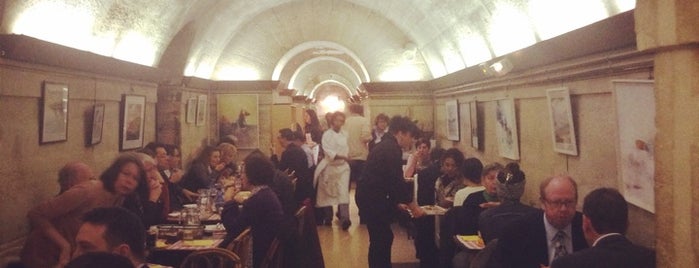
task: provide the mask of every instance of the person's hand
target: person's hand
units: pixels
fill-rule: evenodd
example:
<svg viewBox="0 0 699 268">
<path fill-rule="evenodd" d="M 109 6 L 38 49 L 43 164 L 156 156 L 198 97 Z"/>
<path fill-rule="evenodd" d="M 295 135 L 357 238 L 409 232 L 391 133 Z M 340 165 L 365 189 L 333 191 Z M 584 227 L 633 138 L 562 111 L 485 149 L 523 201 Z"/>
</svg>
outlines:
<svg viewBox="0 0 699 268">
<path fill-rule="evenodd" d="M 178 183 L 182 179 L 184 175 L 184 171 L 180 169 L 175 169 L 171 171 L 171 176 L 169 177 L 169 181 L 172 183 Z"/>
<path fill-rule="evenodd" d="M 227 187 L 225 191 L 223 197 L 225 202 L 227 202 L 231 200 L 233 200 L 236 195 L 240 190 L 235 187 Z"/>
<path fill-rule="evenodd" d="M 487 208 L 485 209 L 493 207 L 500 205 L 500 202 L 486 202 L 479 205 L 482 208 Z"/>
<path fill-rule="evenodd" d="M 159 199 L 162 192 L 162 184 L 156 180 L 149 179 L 149 186 L 148 184 L 149 190 L 149 200 L 153 202 L 157 202 L 158 198 Z"/>
<path fill-rule="evenodd" d="M 220 171 L 224 169 L 226 165 L 226 164 L 222 162 L 218 164 L 213 168 L 217 171 Z"/>
<path fill-rule="evenodd" d="M 198 194 L 190 191 L 186 189 L 182 189 L 182 192 L 187 199 L 191 202 L 195 201 L 199 196 Z"/>
</svg>

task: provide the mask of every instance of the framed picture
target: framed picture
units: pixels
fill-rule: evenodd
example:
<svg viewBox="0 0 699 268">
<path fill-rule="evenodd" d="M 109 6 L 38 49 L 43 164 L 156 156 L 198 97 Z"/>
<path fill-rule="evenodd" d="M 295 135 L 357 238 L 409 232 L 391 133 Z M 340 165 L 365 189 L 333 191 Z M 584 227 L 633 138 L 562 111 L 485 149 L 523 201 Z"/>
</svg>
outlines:
<svg viewBox="0 0 699 268">
<path fill-rule="evenodd" d="M 471 146 L 476 149 L 480 149 L 479 132 L 478 118 L 477 107 L 477 102 L 473 101 L 474 102 L 469 102 L 470 116 L 469 118 L 471 130 Z"/>
<path fill-rule="evenodd" d="M 196 125 L 198 126 L 202 126 L 204 125 L 206 121 L 207 109 L 207 95 L 199 95 L 197 100 L 196 119 Z"/>
<path fill-rule="evenodd" d="M 618 129 L 618 140 L 617 145 L 620 180 L 620 189 L 628 202 L 653 213 L 655 208 L 654 189 L 654 141 L 656 133 L 655 120 L 655 107 L 654 82 L 647 80 L 636 81 L 632 80 L 613 81 L 613 97 L 615 104 Z"/>
<path fill-rule="evenodd" d="M 121 117 L 120 146 L 120 150 L 128 150 L 141 148 L 143 147 L 145 114 L 145 96 L 137 95 L 124 95 L 122 103 Z"/>
<path fill-rule="evenodd" d="M 197 98 L 189 98 L 187 102 L 186 113 L 186 120 L 185 118 L 186 123 L 195 123 L 197 111 L 196 112 L 197 104 Z"/>
<path fill-rule="evenodd" d="M 450 100 L 445 102 L 446 110 L 446 135 L 448 140 L 456 141 L 460 141 L 459 122 L 459 117 L 458 100 Z"/>
<path fill-rule="evenodd" d="M 555 88 L 547 90 L 547 96 L 550 119 L 552 130 L 552 138 L 554 151 L 570 155 L 578 155 L 576 140 L 570 97 L 568 88 Z"/>
<path fill-rule="evenodd" d="M 518 136 L 514 100 L 512 99 L 504 99 L 496 101 L 496 135 L 498 142 L 499 152 L 500 156 L 514 160 L 519 160 Z"/>
<path fill-rule="evenodd" d="M 220 141 L 232 141 L 241 149 L 254 149 L 259 148 L 259 119 L 258 96 L 253 94 L 219 94 L 217 97 L 217 107 L 219 134 Z"/>
<path fill-rule="evenodd" d="M 104 118 L 105 104 L 97 104 L 93 106 L 92 117 L 92 125 L 89 145 L 93 145 L 97 144 L 101 142 L 102 136 Z"/>
<path fill-rule="evenodd" d="M 69 91 L 67 85 L 48 82 L 44 82 L 42 91 L 41 106 L 40 140 L 40 144 L 58 142 L 67 140 L 68 117 Z"/>
</svg>

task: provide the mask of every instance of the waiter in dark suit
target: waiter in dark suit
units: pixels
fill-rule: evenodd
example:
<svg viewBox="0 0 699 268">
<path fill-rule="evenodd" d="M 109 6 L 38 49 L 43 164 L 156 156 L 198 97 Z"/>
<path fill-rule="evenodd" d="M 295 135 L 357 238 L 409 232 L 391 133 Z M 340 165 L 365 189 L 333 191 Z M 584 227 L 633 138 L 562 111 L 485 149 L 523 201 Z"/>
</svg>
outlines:
<svg viewBox="0 0 699 268">
<path fill-rule="evenodd" d="M 391 119 L 389 123 L 389 132 L 384 135 L 381 140 L 368 155 L 362 175 L 357 183 L 355 200 L 362 218 L 366 223 L 370 242 L 369 247 L 368 260 L 370 268 L 385 267 L 391 267 L 391 248 L 393 240 L 393 235 L 390 227 L 393 217 L 398 209 L 410 211 L 414 217 L 421 217 L 424 213 L 417 203 L 412 201 L 412 195 L 404 185 L 402 166 L 402 149 L 410 146 L 419 130 L 409 118 L 397 116 Z"/>
<path fill-rule="evenodd" d="M 609 188 L 600 188 L 591 192 L 585 197 L 583 207 L 583 232 L 588 242 L 593 247 L 557 259 L 552 263 L 551 268 L 574 268 L 578 267 L 591 268 L 647 268 L 656 267 L 655 255 L 652 250 L 632 244 L 624 235 L 628 226 L 628 210 L 627 203 L 624 198 L 617 190 Z"/>
<path fill-rule="evenodd" d="M 570 176 L 556 176 L 545 179 L 541 184 L 539 189 L 543 210 L 523 217 L 504 231 L 497 243 L 497 247 L 490 260 L 489 267 L 517 268 L 535 268 L 546 267 L 556 258 L 584 249 L 588 247 L 582 232 L 582 214 L 575 210 L 578 196 L 576 183 Z"/>
</svg>

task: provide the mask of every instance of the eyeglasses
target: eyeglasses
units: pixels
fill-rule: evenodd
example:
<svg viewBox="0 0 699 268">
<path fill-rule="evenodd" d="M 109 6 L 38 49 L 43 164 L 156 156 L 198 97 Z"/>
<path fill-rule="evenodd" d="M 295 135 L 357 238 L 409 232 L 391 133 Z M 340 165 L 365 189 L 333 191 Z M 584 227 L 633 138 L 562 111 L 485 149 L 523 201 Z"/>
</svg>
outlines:
<svg viewBox="0 0 699 268">
<path fill-rule="evenodd" d="M 558 200 L 554 201 L 543 199 L 545 203 L 553 208 L 557 208 L 555 209 L 561 208 L 564 206 L 567 208 L 574 208 L 576 204 L 576 201 L 574 200 Z"/>
</svg>

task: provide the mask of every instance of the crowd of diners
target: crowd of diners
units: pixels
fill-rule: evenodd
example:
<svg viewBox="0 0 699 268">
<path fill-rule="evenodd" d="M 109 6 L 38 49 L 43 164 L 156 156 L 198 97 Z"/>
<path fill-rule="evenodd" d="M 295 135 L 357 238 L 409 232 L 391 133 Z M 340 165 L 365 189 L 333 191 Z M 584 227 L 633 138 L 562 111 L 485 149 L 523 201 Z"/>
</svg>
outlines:
<svg viewBox="0 0 699 268">
<path fill-rule="evenodd" d="M 369 234 L 367 267 L 389 267 L 393 237 L 390 225 L 400 219 L 413 235 L 416 253 L 422 267 L 656 267 L 653 251 L 632 244 L 624 235 L 629 223 L 626 200 L 615 189 L 605 188 L 595 189 L 584 198 L 582 213 L 576 211 L 578 192 L 576 180 L 566 175 L 555 175 L 545 179 L 539 186 L 541 209 L 520 203 L 527 177 L 517 163 L 483 163 L 475 157 L 467 157 L 457 148 L 431 148 L 433 143 L 421 134 L 414 122 L 406 117 L 379 114 L 371 121 L 363 116 L 362 105 L 350 105 L 348 113 L 334 112 L 326 114 L 322 123 L 313 109 L 304 110 L 304 125 L 296 124 L 278 131 L 277 139 L 283 148 L 283 152 L 267 155 L 257 149 L 240 160 L 235 145 L 227 142 L 201 148 L 199 156 L 184 170 L 182 166 L 180 148 L 171 144 L 151 143 L 138 151 L 119 153 L 110 165 L 96 177 L 91 167 L 80 161 L 71 161 L 58 171 L 60 193 L 30 210 L 27 215 L 32 228 L 21 254 L 22 267 L 89 267 L 93 265 L 127 263 L 127 267 L 146 267 L 148 261 L 144 235 L 149 226 L 165 223 L 170 213 L 181 210 L 184 204 L 196 202 L 200 189 L 219 189 L 222 194 L 221 220 L 227 231 L 222 248 L 247 228 L 252 229 L 252 267 L 259 267 L 273 239 L 280 239 L 285 249 L 285 267 L 324 267 L 317 232 L 307 234 L 315 237 L 298 237 L 295 214 L 303 205 L 309 207 L 319 228 L 337 223 L 344 231 L 350 229 L 349 206 L 351 182 L 356 182 L 356 199 L 361 224 L 365 224 Z M 464 250 L 454 239 L 455 235 L 478 235 L 483 239 L 485 248 L 479 251 Z M 427 216 L 424 206 L 438 206 L 447 210 L 443 216 Z M 250 191 L 245 200 L 236 197 L 240 191 Z"/>
</svg>

